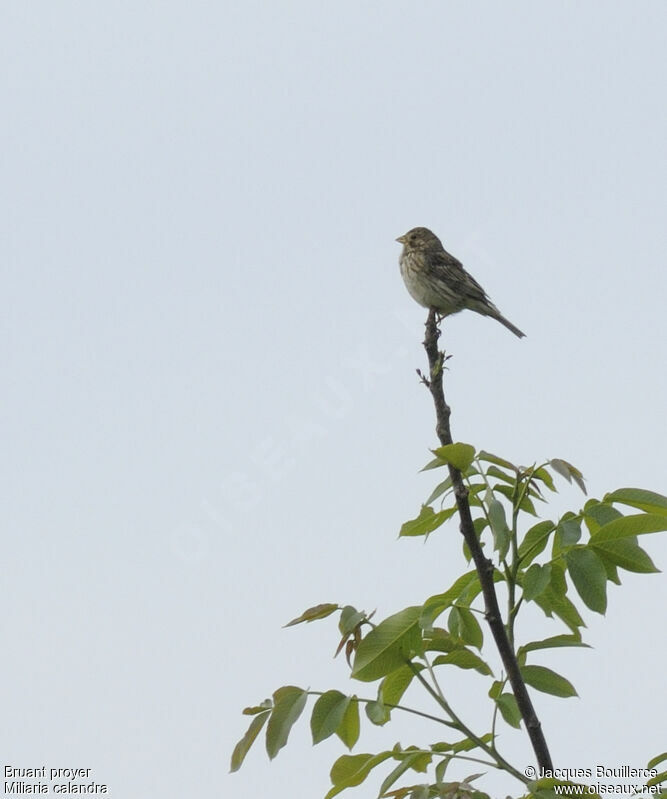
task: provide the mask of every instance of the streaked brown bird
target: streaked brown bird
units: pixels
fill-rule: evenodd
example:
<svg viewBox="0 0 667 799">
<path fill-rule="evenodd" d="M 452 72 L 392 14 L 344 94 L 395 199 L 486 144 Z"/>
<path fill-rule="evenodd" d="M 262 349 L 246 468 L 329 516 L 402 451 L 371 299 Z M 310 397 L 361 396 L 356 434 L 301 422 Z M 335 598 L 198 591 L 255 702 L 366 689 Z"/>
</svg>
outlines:
<svg viewBox="0 0 667 799">
<path fill-rule="evenodd" d="M 417 227 L 395 240 L 404 245 L 399 259 L 401 275 L 411 296 L 422 306 L 436 311 L 442 317 L 450 315 L 466 309 L 494 318 L 520 338 L 526 335 L 502 315 L 498 309 L 490 300 L 482 288 L 457 259 L 446 251 L 438 237 L 428 229 L 423 227 Z"/>
</svg>

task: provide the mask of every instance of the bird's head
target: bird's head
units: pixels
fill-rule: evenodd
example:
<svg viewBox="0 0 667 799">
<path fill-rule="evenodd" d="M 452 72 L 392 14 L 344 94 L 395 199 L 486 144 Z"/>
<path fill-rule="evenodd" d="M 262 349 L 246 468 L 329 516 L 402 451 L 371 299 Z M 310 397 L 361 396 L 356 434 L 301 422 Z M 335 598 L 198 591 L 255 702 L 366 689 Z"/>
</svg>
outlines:
<svg viewBox="0 0 667 799">
<path fill-rule="evenodd" d="M 427 250 L 435 247 L 442 248 L 441 242 L 435 234 L 427 228 L 423 227 L 415 227 L 395 240 L 402 244 L 406 250 Z"/>
</svg>

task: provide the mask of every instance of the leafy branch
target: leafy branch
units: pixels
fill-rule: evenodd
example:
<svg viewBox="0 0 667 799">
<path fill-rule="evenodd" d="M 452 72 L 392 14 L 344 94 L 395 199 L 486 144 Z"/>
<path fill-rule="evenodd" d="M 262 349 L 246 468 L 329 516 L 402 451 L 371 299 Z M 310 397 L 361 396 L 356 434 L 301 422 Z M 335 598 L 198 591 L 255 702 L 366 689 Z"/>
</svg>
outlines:
<svg viewBox="0 0 667 799">
<path fill-rule="evenodd" d="M 432 799 L 436 797 L 488 799 L 474 784 L 481 774 L 470 774 L 459 780 L 446 779 L 451 764 L 471 762 L 507 772 L 517 779 L 527 796 L 551 799 L 557 785 L 574 785 L 554 777 L 550 754 L 527 688 L 564 698 L 577 695 L 570 680 L 531 659 L 553 648 L 586 647 L 581 634 L 584 623 L 576 602 L 601 615 L 606 611 L 608 583 L 620 585 L 619 569 L 644 574 L 658 571 L 639 542 L 639 536 L 667 530 L 667 497 L 644 489 L 621 488 L 598 499 L 588 498 L 582 508 L 564 513 L 558 520 L 540 518 L 537 509 L 556 488 L 554 477 L 560 476 L 586 490 L 582 474 L 574 465 L 556 458 L 526 467 L 452 439 L 442 382 L 446 354 L 437 350 L 438 332 L 435 315 L 430 313 L 424 342 L 429 362 L 429 376 L 419 375 L 434 399 L 439 443 L 424 471 L 446 468 L 448 476 L 434 488 L 416 518 L 402 524 L 401 537 L 427 537 L 458 515 L 465 559 L 475 567 L 459 576 L 449 588 L 376 623 L 369 614 L 348 604 L 322 603 L 308 609 L 285 626 L 319 621 L 337 613 L 339 637 L 335 654 L 345 653 L 352 680 L 378 684 L 375 699 L 337 690 L 311 691 L 289 685 L 276 689 L 271 698 L 242 711 L 253 719 L 232 754 L 231 771 L 238 770 L 254 742 L 264 730 L 266 751 L 271 759 L 286 745 L 291 729 L 313 697 L 310 725 L 314 745 L 334 735 L 351 751 L 357 746 L 361 731 L 360 706 L 370 724 L 381 726 L 392 720 L 392 714 L 410 714 L 447 729 L 452 739 L 370 753 L 343 754 L 334 762 L 330 774 L 332 785 L 325 799 L 364 782 L 375 768 L 394 763 L 380 784 L 378 796 L 393 799 Z M 474 672 L 489 683 L 487 694 L 492 704 L 488 731 L 476 731 L 453 706 L 447 679 L 453 668 Z M 532 780 L 505 758 L 498 748 L 498 723 L 526 730 L 543 777 Z M 566 628 L 563 632 L 519 645 L 521 610 L 529 603 Z M 477 616 L 486 619 L 504 671 L 498 678 L 484 656 L 484 633 Z M 421 691 L 436 705 L 433 713 L 421 710 L 404 701 L 407 690 Z M 408 772 L 427 774 L 432 767 L 433 773 L 426 781 L 395 786 Z M 657 785 L 666 777 L 654 767 L 667 759 L 667 753 L 648 761 L 655 774 L 649 784 Z M 499 591 L 504 591 L 505 617 L 500 610 Z M 446 627 L 437 624 L 446 614 Z"/>
</svg>

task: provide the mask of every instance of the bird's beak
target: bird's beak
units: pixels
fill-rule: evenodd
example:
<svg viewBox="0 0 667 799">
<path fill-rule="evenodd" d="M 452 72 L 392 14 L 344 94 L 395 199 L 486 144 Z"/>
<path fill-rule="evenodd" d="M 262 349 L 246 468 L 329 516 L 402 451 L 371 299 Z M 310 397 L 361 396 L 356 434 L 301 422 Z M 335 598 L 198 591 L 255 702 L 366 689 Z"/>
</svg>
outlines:
<svg viewBox="0 0 667 799">
<path fill-rule="evenodd" d="M 404 235 L 396 238 L 396 241 L 402 244 L 405 244 L 405 237 Z"/>
</svg>

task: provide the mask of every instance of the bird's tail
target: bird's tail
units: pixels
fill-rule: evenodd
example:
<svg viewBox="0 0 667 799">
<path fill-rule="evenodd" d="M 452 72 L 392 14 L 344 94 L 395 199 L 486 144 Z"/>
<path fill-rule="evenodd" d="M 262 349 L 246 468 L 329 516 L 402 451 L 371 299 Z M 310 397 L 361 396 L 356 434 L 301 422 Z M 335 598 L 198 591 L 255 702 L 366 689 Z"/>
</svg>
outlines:
<svg viewBox="0 0 667 799">
<path fill-rule="evenodd" d="M 524 333 L 518 328 L 508 320 L 499 312 L 492 314 L 493 317 L 518 337 L 521 338 L 525 337 L 525 333 Z"/>
<path fill-rule="evenodd" d="M 483 302 L 470 302 L 466 307 L 482 315 L 490 317 L 498 321 L 508 329 L 515 335 L 520 338 L 526 337 L 524 333 L 501 314 L 498 308 L 485 296 Z"/>
</svg>

